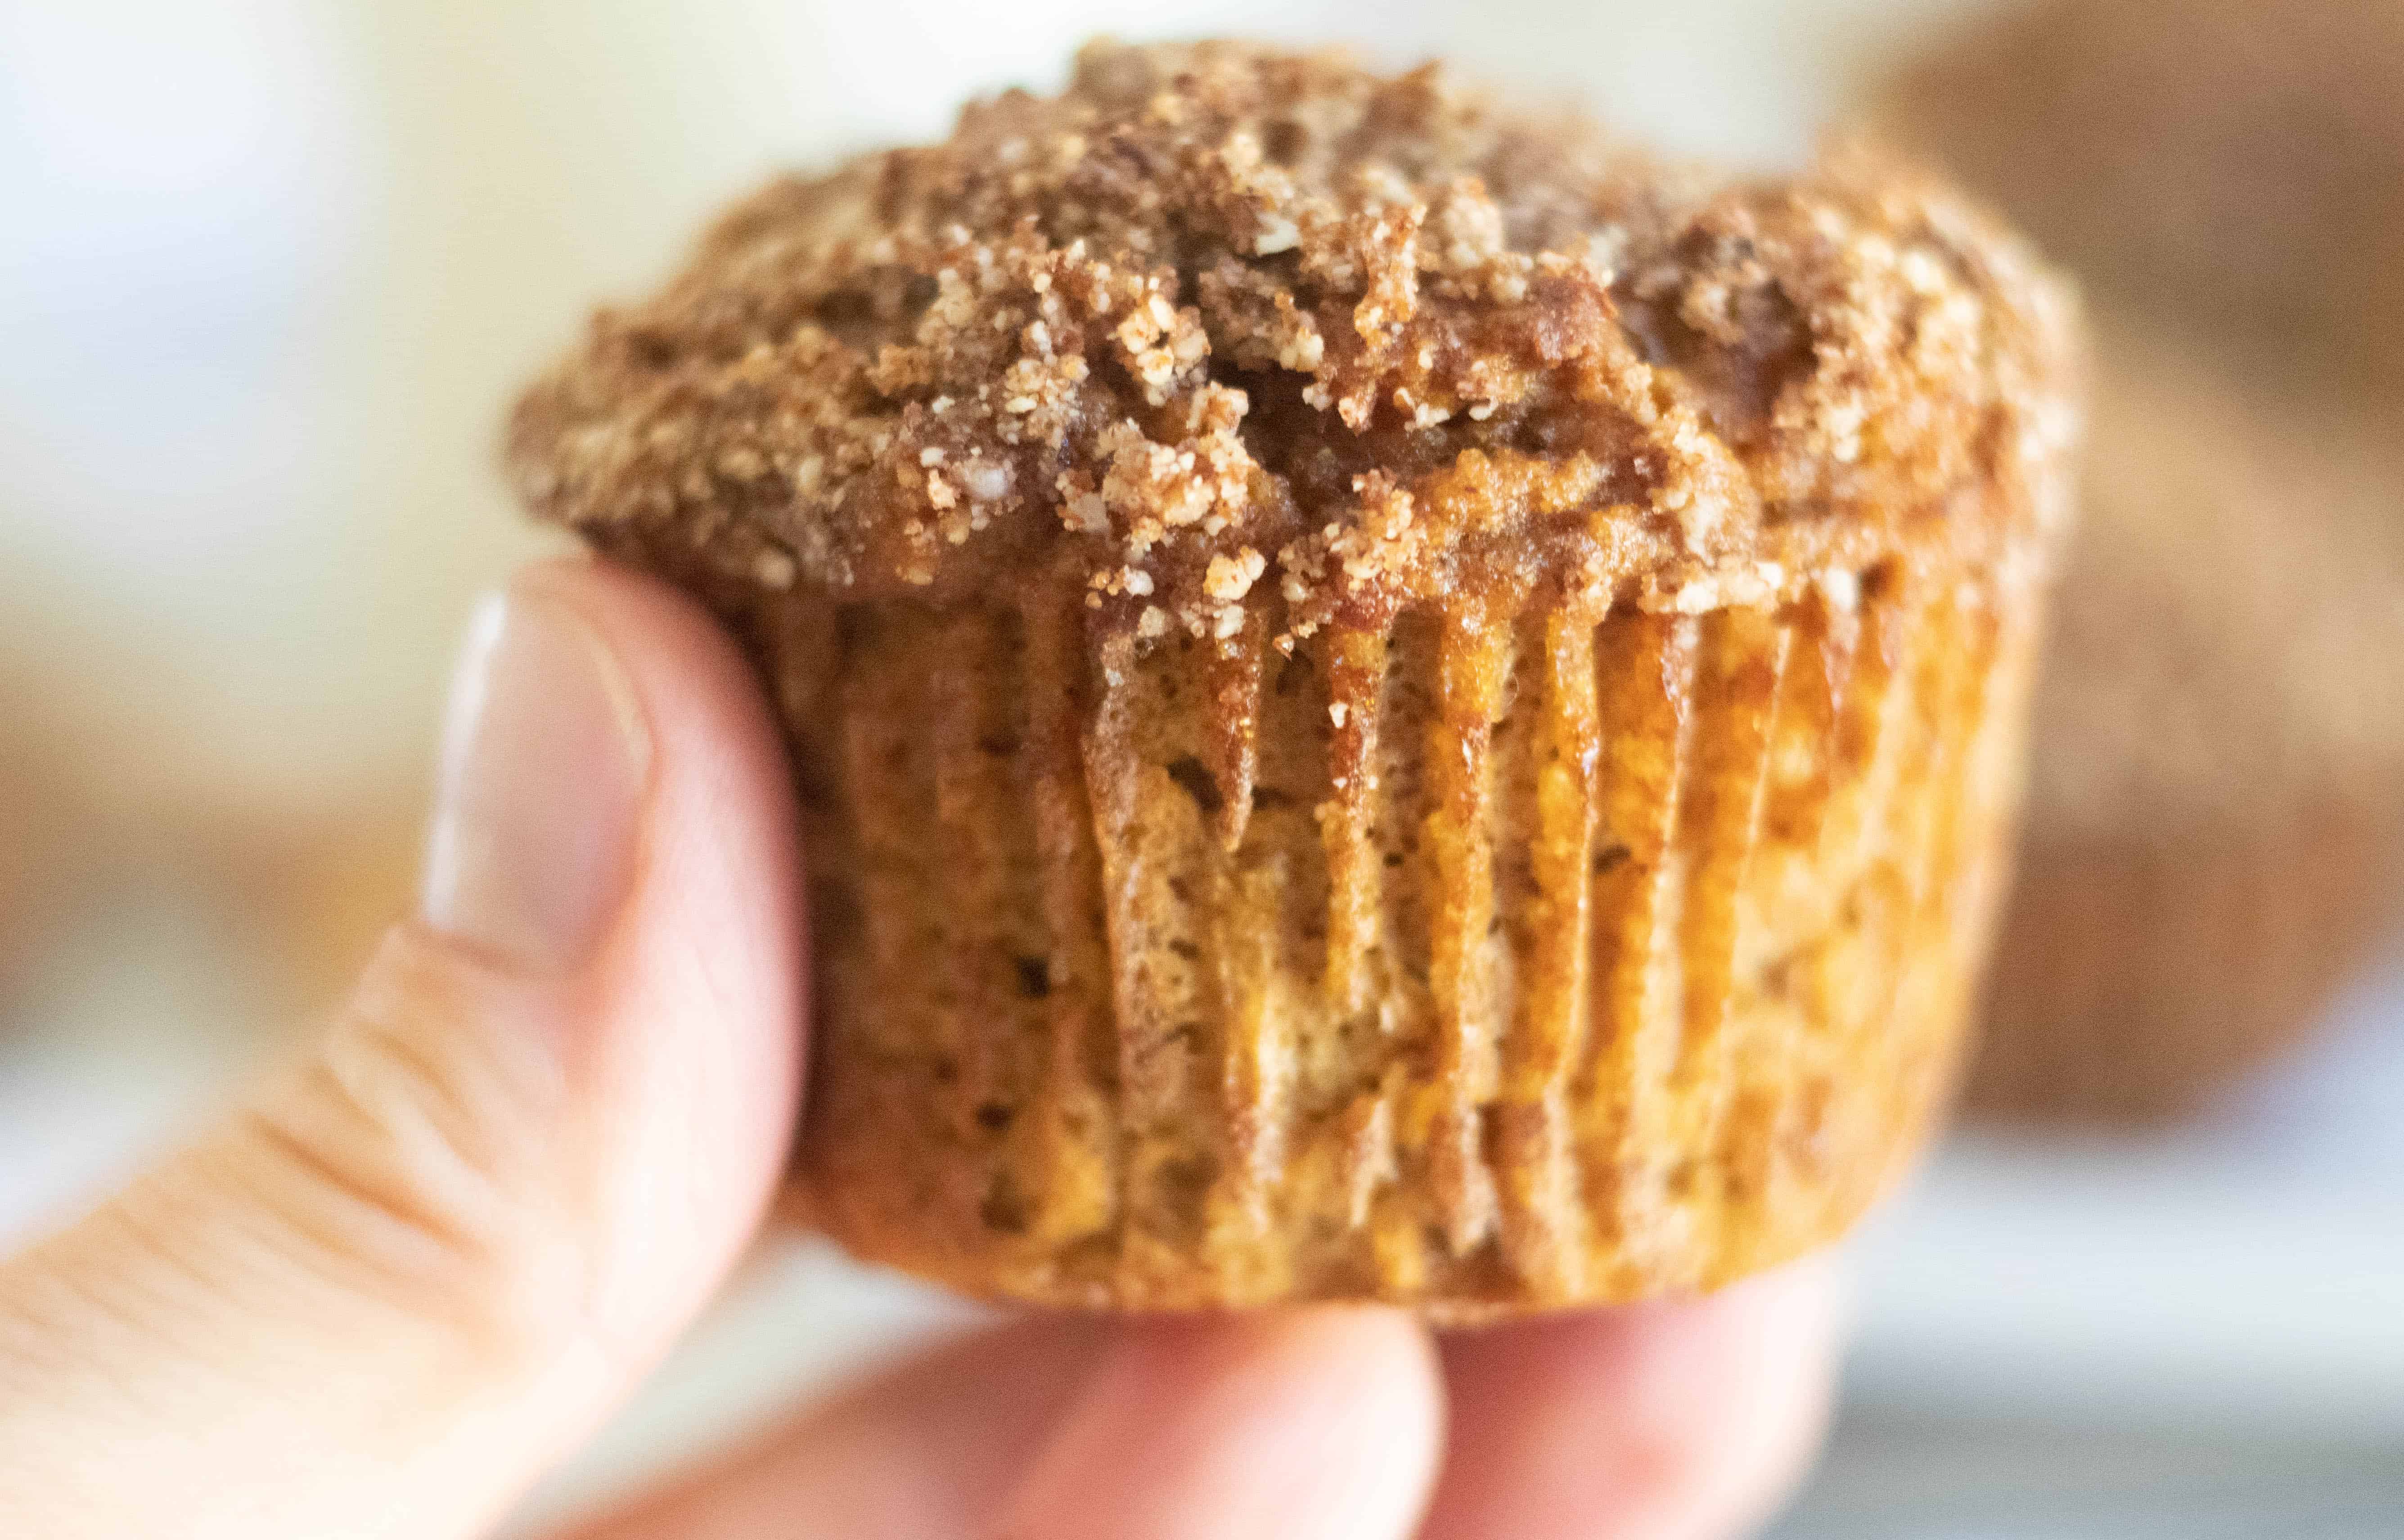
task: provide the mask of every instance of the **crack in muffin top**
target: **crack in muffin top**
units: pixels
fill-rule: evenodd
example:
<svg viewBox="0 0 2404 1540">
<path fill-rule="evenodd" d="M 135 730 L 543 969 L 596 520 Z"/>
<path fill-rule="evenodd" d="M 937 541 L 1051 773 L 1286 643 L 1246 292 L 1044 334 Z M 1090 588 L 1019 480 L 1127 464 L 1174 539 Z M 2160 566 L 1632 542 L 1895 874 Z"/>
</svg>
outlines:
<svg viewBox="0 0 2404 1540">
<path fill-rule="evenodd" d="M 1209 43 L 1085 48 L 1060 96 L 1012 92 L 969 106 L 942 145 L 873 153 L 823 176 L 780 178 L 722 216 L 682 275 L 649 303 L 598 313 L 584 346 L 537 384 L 514 411 L 507 449 L 516 489 L 533 510 L 619 552 L 730 597 L 768 590 L 955 601 L 1023 581 L 1076 587 L 1093 609 L 1144 634 L 1232 635 L 1249 606 L 1275 594 L 1288 639 L 1332 622 L 1376 625 L 1412 604 L 1472 604 L 1536 589 L 1688 610 L 1768 599 L 1927 548 L 1995 552 L 2005 538 L 2058 525 L 2078 367 L 2068 292 L 2020 243 L 1945 187 L 1862 149 L 1839 149 L 1794 180 L 1735 180 L 1633 152 L 1575 117 L 1511 113 L 1430 65 L 1390 78 L 1340 57 Z"/>
</svg>

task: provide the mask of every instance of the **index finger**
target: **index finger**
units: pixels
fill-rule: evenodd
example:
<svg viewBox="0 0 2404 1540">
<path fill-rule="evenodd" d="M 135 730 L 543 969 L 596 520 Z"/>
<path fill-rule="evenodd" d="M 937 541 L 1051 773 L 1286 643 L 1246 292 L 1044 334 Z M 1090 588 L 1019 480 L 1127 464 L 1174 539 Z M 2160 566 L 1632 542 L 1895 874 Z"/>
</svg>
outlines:
<svg viewBox="0 0 2404 1540">
<path fill-rule="evenodd" d="M 1802 1477 L 1822 1438 L 1834 1381 L 1841 1309 L 1834 1265 L 1816 1257 L 1699 1299 L 1642 1305 L 1453 1334 L 1441 1346 L 1451 1411 L 1446 1464 L 1422 1540 L 1716 1540 L 1746 1533 L 1768 1517 Z"/>
</svg>

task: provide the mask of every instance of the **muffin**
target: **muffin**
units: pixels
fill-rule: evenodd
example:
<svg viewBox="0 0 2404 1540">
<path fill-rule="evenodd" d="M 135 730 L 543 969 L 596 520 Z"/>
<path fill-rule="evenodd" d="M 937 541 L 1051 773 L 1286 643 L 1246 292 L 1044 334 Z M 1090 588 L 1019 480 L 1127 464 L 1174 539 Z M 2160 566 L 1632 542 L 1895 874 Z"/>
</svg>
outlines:
<svg viewBox="0 0 2404 1540">
<path fill-rule="evenodd" d="M 6 1034 L 23 1008 L 25 989 L 80 894 L 76 880 L 89 858 L 88 853 L 71 851 L 70 840 L 84 822 L 61 736 L 36 691 L 0 658 L 0 720 L 9 726 L 0 732 L 0 1034 Z"/>
<path fill-rule="evenodd" d="M 5 1031 L 10 1018 L 14 996 L 28 960 L 39 950 L 33 933 L 38 922 L 41 853 L 36 847 L 41 825 L 24 810 L 29 798 L 22 794 L 8 766 L 0 762 L 0 1031 Z"/>
<path fill-rule="evenodd" d="M 1385 78 L 1340 58 L 1208 44 L 1086 49 L 1060 97 L 1011 93 L 967 108 L 950 140 L 772 185 L 726 215 L 660 298 L 613 312 L 518 406 L 509 437 L 514 483 L 535 513 L 712 603 L 753 650 L 783 713 L 804 819 L 816 963 L 814 1070 L 794 1179 L 813 1220 L 857 1254 L 975 1293 L 1070 1307 L 1199 1309 L 1317 1299 L 1400 1301 L 1451 1320 L 1713 1286 L 1829 1240 L 1894 1177 L 1947 1097 L 2002 878 L 2045 576 L 2066 515 L 2076 356 L 2066 297 L 2023 248 L 1939 187 L 1845 154 L 1790 182 L 1737 181 L 1648 161 L 1572 118 L 1515 115 L 1428 68 Z"/>
<path fill-rule="evenodd" d="M 1992 1112 L 2108 1122 L 2190 1113 L 2304 1036 L 2404 929 L 2404 728 L 2394 673 L 2404 643 L 2404 462 L 2390 445 L 2404 395 L 2404 9 L 2371 0 L 2189 0 L 2175 8 L 2129 0 L 2049 0 L 2001 13 L 1891 81 L 1878 114 L 1888 136 L 1948 163 L 2076 266 L 2105 313 L 2083 520 L 2038 701 L 2033 801 L 1970 1102 Z"/>
<path fill-rule="evenodd" d="M 2117 1120 L 2162 1118 L 2189 1111 L 2303 1035 L 2404 922 L 2404 693 L 2395 683 L 2404 650 L 2404 534 L 2395 466 L 2292 405 L 2252 396 L 2173 347 L 2124 326 L 2102 326 L 2081 521 L 2061 580 L 2051 656 L 2038 697 L 2026 839 L 1995 971 L 1988 1032 L 1970 1083 L 1973 1103 L 1992 1110 Z"/>
<path fill-rule="evenodd" d="M 1881 110 L 1899 138 L 1937 154 L 1976 189 L 1994 199 L 2107 302 L 2183 335 L 2207 355 L 2275 385 L 2404 399 L 2404 7 L 2379 0 L 2046 0 L 2008 7 L 1910 67 L 1889 89 Z"/>
</svg>

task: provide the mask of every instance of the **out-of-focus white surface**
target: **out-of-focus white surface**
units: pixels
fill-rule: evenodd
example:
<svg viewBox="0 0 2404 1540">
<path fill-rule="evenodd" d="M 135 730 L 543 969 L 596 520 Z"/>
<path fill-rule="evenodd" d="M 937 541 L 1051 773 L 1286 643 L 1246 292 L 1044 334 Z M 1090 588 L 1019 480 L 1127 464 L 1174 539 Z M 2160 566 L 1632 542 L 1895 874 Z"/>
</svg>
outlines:
<svg viewBox="0 0 2404 1540">
<path fill-rule="evenodd" d="M 2021 1418 L 2068 1417 L 2106 1425 L 2376 1438 L 2397 1450 L 2404 1471 L 2404 978 L 2370 982 L 2342 1010 L 2332 1035 L 2286 1070 L 2198 1125 L 2145 1138 L 2063 1143 L 1965 1135 L 1859 1242 L 1867 1329 L 1852 1366 L 1853 1394 L 1877 1404 Z"/>
<path fill-rule="evenodd" d="M 1578 90 L 1621 124 L 1684 149 L 1791 160 L 1853 75 L 1974 0 L 1692 0 L 1688 2 L 1176 0 L 1130 14 L 1098 0 L 891 0 L 874 7 L 790 0 L 20 0 L 0 9 L 0 659 L 38 660 L 119 818 L 276 824 L 409 791 L 421 776 L 452 634 L 474 590 L 542 542 L 513 520 L 489 466 L 507 395 L 605 297 L 648 284 L 713 206 L 770 169 L 876 139 L 935 134 L 963 91 L 1016 80 L 1051 84 L 1072 41 L 1095 30 L 1346 37 L 1397 63 L 1436 49 L 1542 90 Z M 2117 1428 L 2178 1472 L 2243 1446 L 2323 1491 L 2352 1491 L 2355 1451 L 2404 1445 L 2404 982 L 2364 992 L 2325 1050 L 2207 1127 L 2145 1140 L 2068 1146 L 1961 1139 L 1858 1242 L 1864 1312 L 1838 1464 L 1796 1535 L 2131 1535 L 2171 1508 L 2065 1498 L 2013 1528 L 1961 1501 L 2066 1462 L 2079 1428 Z M 0 1024 L 0 1244 L 70 1211 L 260 1057 L 259 960 L 207 902 L 153 872 L 105 895 L 110 918 L 41 969 Z M 537 1506 L 588 1499 L 960 1311 L 807 1248 L 762 1261 L 647 1394 Z M 2213 1533 L 2305 1533 L 2270 1519 Z"/>
<path fill-rule="evenodd" d="M 1936 1418 L 1869 1410 L 1841 1420 L 1817 1478 L 1787 1516 L 1769 1532 L 1769 1540 L 2393 1540 L 2404 1528 L 2404 1465 L 2392 1440 L 2299 1440 L 2275 1434 L 2227 1436 L 2043 1422 Z"/>
</svg>

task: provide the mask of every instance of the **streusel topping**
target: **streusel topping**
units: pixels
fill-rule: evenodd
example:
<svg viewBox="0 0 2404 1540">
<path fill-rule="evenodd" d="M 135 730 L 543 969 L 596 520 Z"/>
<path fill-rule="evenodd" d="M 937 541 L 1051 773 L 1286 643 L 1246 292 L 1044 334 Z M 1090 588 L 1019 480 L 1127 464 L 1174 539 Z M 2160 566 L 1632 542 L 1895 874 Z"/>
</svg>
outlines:
<svg viewBox="0 0 2404 1540">
<path fill-rule="evenodd" d="M 2008 519 L 2056 520 L 2053 465 L 2074 437 L 2076 353 L 2067 295 L 2023 247 L 1948 190 L 1860 151 L 1838 152 L 1796 181 L 1731 181 L 1633 154 L 1578 119 L 1511 113 L 1430 66 L 1387 78 L 1343 59 L 1217 43 L 1085 49 L 1059 97 L 1013 92 L 969 107 L 945 143 L 872 154 L 824 176 L 780 179 L 730 212 L 658 298 L 595 317 L 588 341 L 521 402 L 509 437 L 512 475 L 529 506 L 597 543 L 715 587 L 948 598 L 1019 578 L 1082 586 L 1092 607 L 1144 634 L 1226 634 L 1270 591 L 1291 637 L 1336 618 L 1372 624 L 1405 604 L 1548 584 L 1690 610 L 1772 595 L 1931 543 L 1993 542 Z"/>
</svg>

